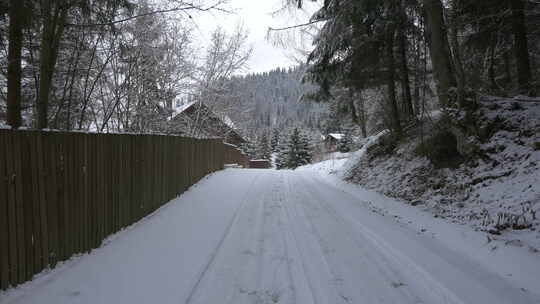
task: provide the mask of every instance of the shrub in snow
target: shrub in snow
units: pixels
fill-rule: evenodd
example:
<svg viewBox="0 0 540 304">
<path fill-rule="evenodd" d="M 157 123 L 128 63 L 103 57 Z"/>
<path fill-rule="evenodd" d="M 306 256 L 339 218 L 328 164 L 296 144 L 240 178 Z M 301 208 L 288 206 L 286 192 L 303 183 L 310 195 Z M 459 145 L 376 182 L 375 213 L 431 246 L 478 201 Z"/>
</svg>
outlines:
<svg viewBox="0 0 540 304">
<path fill-rule="evenodd" d="M 420 142 L 420 144 L 416 147 L 415 151 L 417 155 L 427 157 L 434 166 L 438 168 L 456 168 L 462 163 L 463 159 L 457 149 L 457 141 L 454 135 L 450 132 L 446 130 L 439 130 L 426 139 Z"/>
</svg>

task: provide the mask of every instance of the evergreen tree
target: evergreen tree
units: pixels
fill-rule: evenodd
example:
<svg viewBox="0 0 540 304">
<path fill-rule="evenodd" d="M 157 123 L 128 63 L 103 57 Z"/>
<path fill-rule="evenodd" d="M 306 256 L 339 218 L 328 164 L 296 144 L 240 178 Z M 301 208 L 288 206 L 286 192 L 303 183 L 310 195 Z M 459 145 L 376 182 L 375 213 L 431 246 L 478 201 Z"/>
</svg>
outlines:
<svg viewBox="0 0 540 304">
<path fill-rule="evenodd" d="M 278 145 L 276 149 L 276 154 L 275 163 L 276 169 L 284 169 L 288 167 L 288 158 L 289 160 L 288 145 L 287 140 L 280 140 Z"/>
<path fill-rule="evenodd" d="M 270 144 L 271 152 L 274 153 L 278 152 L 279 144 L 279 130 L 277 129 L 273 129 L 272 136 Z"/>
<path fill-rule="evenodd" d="M 339 140 L 338 145 L 338 151 L 342 153 L 345 153 L 350 152 L 353 141 L 351 131 L 350 129 L 347 129 L 345 132 L 344 136 Z"/>
<path fill-rule="evenodd" d="M 310 138 L 305 134 L 301 133 L 300 136 L 300 144 L 299 155 L 300 165 L 304 165 L 308 164 L 312 162 L 312 154 L 313 154 L 312 150 L 313 150 L 310 142 Z"/>
<path fill-rule="evenodd" d="M 529 37 L 535 37 L 527 33 L 527 27 L 537 27 L 537 22 L 530 22 L 537 13 L 539 4 L 531 1 L 515 0 L 502 1 L 494 0 L 453 0 L 451 8 L 453 24 L 451 35 L 453 41 L 452 52 L 464 52 L 464 56 L 456 58 L 456 66 L 460 72 L 458 76 L 469 82 L 481 81 L 485 83 L 485 87 L 491 94 L 512 93 L 528 94 L 533 93 L 534 89 L 531 85 L 531 58 L 535 58 L 534 49 L 529 47 Z M 475 64 L 480 60 L 485 58 L 488 64 Z M 463 42 L 460 47 L 458 36 L 462 37 Z M 478 71 L 482 69 L 487 69 L 484 73 Z M 513 90 L 517 84 L 517 91 Z M 467 27 L 462 25 L 467 23 Z"/>
<path fill-rule="evenodd" d="M 276 168 L 281 169 L 286 168 L 293 169 L 310 163 L 312 159 L 312 154 L 310 145 L 308 137 L 304 135 L 300 132 L 298 128 L 295 128 L 290 135 L 286 143 L 283 143 L 280 147 L 276 161 Z"/>
<path fill-rule="evenodd" d="M 271 156 L 271 152 L 270 143 L 268 139 L 267 133 L 266 132 L 260 137 L 257 149 L 257 157 L 261 159 L 265 159 L 270 160 Z"/>
<path fill-rule="evenodd" d="M 300 133 L 298 129 L 299 128 L 295 128 L 291 134 L 288 142 L 287 149 L 288 147 L 287 154 L 287 163 L 286 161 L 287 168 L 289 168 L 293 169 L 299 166 L 300 160 L 300 148 L 301 146 Z"/>
</svg>

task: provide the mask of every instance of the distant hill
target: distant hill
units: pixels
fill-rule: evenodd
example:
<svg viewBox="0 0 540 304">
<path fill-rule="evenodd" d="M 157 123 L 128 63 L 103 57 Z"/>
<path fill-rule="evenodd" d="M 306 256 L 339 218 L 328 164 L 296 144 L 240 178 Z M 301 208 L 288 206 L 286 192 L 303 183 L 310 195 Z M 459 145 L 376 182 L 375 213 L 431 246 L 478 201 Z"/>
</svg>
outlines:
<svg viewBox="0 0 540 304">
<path fill-rule="evenodd" d="M 309 101 L 299 101 L 303 95 L 316 89 L 313 85 L 302 83 L 301 79 L 305 70 L 304 65 L 287 69 L 280 68 L 267 72 L 233 77 L 229 82 L 227 91 L 231 92 L 234 105 L 227 113 L 235 123 L 241 129 L 249 136 L 253 137 L 268 129 L 277 128 L 284 130 L 296 126 L 308 131 L 317 132 L 321 129 L 328 112 L 328 106 L 324 104 L 319 104 Z"/>
</svg>

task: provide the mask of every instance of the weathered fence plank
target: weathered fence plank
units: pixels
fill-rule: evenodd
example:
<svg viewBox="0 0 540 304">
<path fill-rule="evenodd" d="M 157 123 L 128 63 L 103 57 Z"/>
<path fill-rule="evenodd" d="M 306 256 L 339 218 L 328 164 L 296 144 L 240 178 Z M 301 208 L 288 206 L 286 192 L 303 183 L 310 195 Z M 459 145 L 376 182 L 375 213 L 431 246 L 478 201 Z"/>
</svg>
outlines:
<svg viewBox="0 0 540 304">
<path fill-rule="evenodd" d="M 14 172 L 13 176 L 15 188 L 15 196 L 17 220 L 17 234 L 18 256 L 18 260 L 22 263 L 19 266 L 19 280 L 24 281 L 28 280 L 28 274 L 26 270 L 27 266 L 26 261 L 27 256 L 26 251 L 25 228 L 25 224 L 24 207 L 23 186 L 22 158 L 22 154 L 21 145 L 24 140 L 24 137 L 20 138 L 13 137 L 12 144 L 13 148 Z"/>
<path fill-rule="evenodd" d="M 57 162 L 56 137 L 52 134 L 46 134 L 43 139 L 46 144 L 44 147 L 46 159 L 45 162 L 47 175 L 45 188 L 47 192 L 48 232 L 50 243 L 48 257 L 49 255 L 49 264 L 51 267 L 55 267 L 58 260 L 59 252 L 58 213 L 58 199 L 57 192 L 58 194 L 57 181 L 57 170 L 58 172 Z"/>
<path fill-rule="evenodd" d="M 10 274 L 9 253 L 8 249 L 10 249 L 9 236 L 9 228 L 8 219 L 9 215 L 8 202 L 8 175 L 6 171 L 6 155 L 5 150 L 7 145 L 6 141 L 6 137 L 3 133 L 7 131 L 0 130 L 0 150 L 4 150 L 0 153 L 0 289 L 6 289 L 10 284 Z"/>
<path fill-rule="evenodd" d="M 39 207 L 39 215 L 40 229 L 39 229 L 42 241 L 41 260 L 41 264 L 42 268 L 46 268 L 49 264 L 49 244 L 48 221 L 47 205 L 46 194 L 46 181 L 47 175 L 44 163 L 44 159 L 45 151 L 44 153 L 42 134 L 36 134 L 36 155 L 35 155 L 37 162 L 37 186 L 39 193 L 39 197 L 38 201 Z"/>
<path fill-rule="evenodd" d="M 99 151 L 99 144 L 97 135 L 90 135 L 88 139 L 89 139 L 90 150 L 89 177 L 91 182 L 89 183 L 90 189 L 89 213 L 89 217 L 90 225 L 89 224 L 90 232 L 90 246 L 89 250 L 97 248 L 99 244 L 99 240 L 98 236 L 99 232 L 99 210 L 100 194 L 98 191 L 98 184 L 99 180 L 98 173 L 99 161 L 98 157 Z"/>
<path fill-rule="evenodd" d="M 24 226 L 24 234 L 26 271 L 24 276 L 25 280 L 31 279 L 35 273 L 35 259 L 34 252 L 37 241 L 34 235 L 34 223 L 38 224 L 34 221 L 33 204 L 33 179 L 31 159 L 31 154 L 33 154 L 31 143 L 31 133 L 27 133 L 21 137 L 20 146 L 20 165 L 21 183 L 22 213 L 20 221 Z"/>
<path fill-rule="evenodd" d="M 7 205 L 8 233 L 8 238 L 9 244 L 8 248 L 9 262 L 10 264 L 8 269 L 10 282 L 13 285 L 19 283 L 18 268 L 17 241 L 16 229 L 17 225 L 16 218 L 17 220 L 15 194 L 14 171 L 13 167 L 14 161 L 13 156 L 12 137 L 11 133 L 4 133 L 4 147 L 3 145 L 5 156 L 5 171 L 7 180 L 6 187 L 7 185 L 6 194 Z"/>
</svg>

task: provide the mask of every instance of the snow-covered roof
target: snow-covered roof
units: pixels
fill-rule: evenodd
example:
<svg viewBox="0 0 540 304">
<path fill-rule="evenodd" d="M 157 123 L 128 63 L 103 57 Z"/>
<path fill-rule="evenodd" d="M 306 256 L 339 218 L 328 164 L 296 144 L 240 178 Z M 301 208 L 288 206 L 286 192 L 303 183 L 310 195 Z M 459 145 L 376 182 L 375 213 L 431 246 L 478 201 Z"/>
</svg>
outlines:
<svg viewBox="0 0 540 304">
<path fill-rule="evenodd" d="M 234 123 L 231 118 L 226 115 L 225 114 L 222 118 L 222 121 L 229 127 L 234 130 L 236 130 L 237 129 Z"/>
<path fill-rule="evenodd" d="M 176 110 L 177 113 L 181 113 L 183 112 L 196 103 L 198 101 L 194 101 L 192 102 L 180 105 Z"/>
<path fill-rule="evenodd" d="M 328 135 L 328 136 L 333 138 L 337 140 L 341 140 L 344 136 L 344 134 L 338 133 L 331 133 L 329 134 Z"/>
<path fill-rule="evenodd" d="M 224 145 L 229 146 L 234 148 L 238 148 L 238 146 L 236 145 L 224 142 Z"/>
<path fill-rule="evenodd" d="M 230 128 L 234 130 L 236 130 L 237 129 L 234 123 L 231 118 L 226 115 L 218 115 L 219 117 L 222 121 L 224 123 Z M 176 108 L 176 113 L 179 114 L 185 111 L 199 101 L 194 101 L 184 104 L 183 104 Z"/>
</svg>

